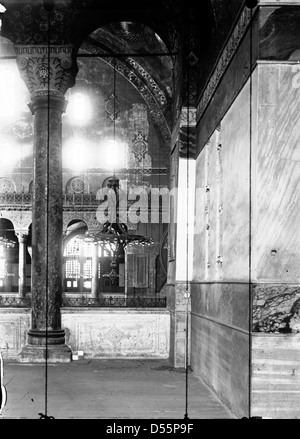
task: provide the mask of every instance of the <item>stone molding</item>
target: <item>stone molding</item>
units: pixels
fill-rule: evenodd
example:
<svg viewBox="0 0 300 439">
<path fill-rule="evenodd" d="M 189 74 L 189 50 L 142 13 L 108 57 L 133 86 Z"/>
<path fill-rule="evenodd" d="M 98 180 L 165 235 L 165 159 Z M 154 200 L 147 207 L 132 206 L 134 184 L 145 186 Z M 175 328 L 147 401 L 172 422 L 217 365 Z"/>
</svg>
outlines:
<svg viewBox="0 0 300 439">
<path fill-rule="evenodd" d="M 72 68 L 73 64 L 72 55 L 72 45 L 65 46 L 43 45 L 30 46 L 22 45 L 14 45 L 17 56 L 17 63 L 21 76 L 29 90 L 32 98 L 40 96 L 53 96 L 63 98 L 67 90 L 75 84 L 75 76 Z"/>
<path fill-rule="evenodd" d="M 200 99 L 199 103 L 197 107 L 197 121 L 199 121 L 204 113 L 220 82 L 228 66 L 232 60 L 235 53 L 246 32 L 252 16 L 256 12 L 245 7 L 242 12 L 238 21 L 222 53 L 208 82 Z"/>
</svg>

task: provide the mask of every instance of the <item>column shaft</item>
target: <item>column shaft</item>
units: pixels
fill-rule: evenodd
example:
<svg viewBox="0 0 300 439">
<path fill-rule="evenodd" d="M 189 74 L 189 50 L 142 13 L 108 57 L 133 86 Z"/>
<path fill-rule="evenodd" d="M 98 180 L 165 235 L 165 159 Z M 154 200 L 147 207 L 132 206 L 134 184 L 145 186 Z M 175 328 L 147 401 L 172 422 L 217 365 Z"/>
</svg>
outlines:
<svg viewBox="0 0 300 439">
<path fill-rule="evenodd" d="M 20 233 L 18 237 L 19 243 L 19 296 L 21 297 L 25 297 L 26 295 L 27 290 L 26 283 L 26 237 L 28 237 L 24 234 Z"/>
<path fill-rule="evenodd" d="M 32 110 L 35 116 L 34 169 L 34 184 L 32 218 L 32 319 L 31 328 L 28 333 L 28 345 L 21 351 L 21 361 L 43 361 L 47 358 L 51 362 L 66 362 L 71 360 L 71 349 L 65 345 L 65 334 L 61 327 L 61 316 L 60 309 L 62 301 L 62 273 L 63 235 L 62 230 L 63 218 L 62 184 L 62 151 L 61 118 L 65 105 L 65 98 L 53 96 L 36 96 L 32 101 Z"/>
<path fill-rule="evenodd" d="M 93 298 L 97 298 L 98 296 L 98 251 L 99 247 L 98 243 L 95 243 L 93 247 L 92 254 L 92 283 L 91 294 Z"/>
<path fill-rule="evenodd" d="M 63 210 L 62 199 L 61 118 L 64 103 L 62 98 L 51 98 L 40 97 L 34 101 L 35 121 L 34 170 L 34 179 L 35 183 L 33 195 L 32 224 L 32 304 L 33 310 L 32 329 L 45 330 L 56 330 L 61 327 L 60 310 L 62 287 L 62 214 Z"/>
</svg>

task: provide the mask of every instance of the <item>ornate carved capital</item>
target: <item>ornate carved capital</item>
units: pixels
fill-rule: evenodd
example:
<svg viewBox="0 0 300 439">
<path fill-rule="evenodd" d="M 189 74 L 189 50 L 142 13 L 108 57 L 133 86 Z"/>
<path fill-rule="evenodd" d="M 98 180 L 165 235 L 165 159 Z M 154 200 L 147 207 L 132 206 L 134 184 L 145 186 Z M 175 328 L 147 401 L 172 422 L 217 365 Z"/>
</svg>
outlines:
<svg viewBox="0 0 300 439">
<path fill-rule="evenodd" d="M 20 232 L 16 232 L 16 234 L 18 238 L 19 243 L 26 243 L 28 236 L 28 232 L 24 232 L 18 231 Z"/>
<path fill-rule="evenodd" d="M 26 84 L 31 94 L 32 99 L 38 96 L 47 96 L 64 97 L 67 90 L 75 84 L 76 71 L 72 57 L 72 46 L 38 45 L 33 46 L 21 45 L 15 45 L 15 49 L 17 56 L 17 64 L 22 78 Z"/>
</svg>

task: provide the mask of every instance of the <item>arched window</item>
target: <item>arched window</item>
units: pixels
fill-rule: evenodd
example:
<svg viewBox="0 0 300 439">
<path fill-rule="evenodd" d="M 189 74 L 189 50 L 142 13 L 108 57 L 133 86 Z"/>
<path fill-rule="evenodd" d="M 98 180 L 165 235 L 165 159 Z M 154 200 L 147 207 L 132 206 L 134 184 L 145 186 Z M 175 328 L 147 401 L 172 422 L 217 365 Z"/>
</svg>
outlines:
<svg viewBox="0 0 300 439">
<path fill-rule="evenodd" d="M 15 191 L 15 185 L 13 181 L 11 179 L 4 177 L 5 178 L 0 178 L 0 193 L 11 193 Z"/>
<path fill-rule="evenodd" d="M 91 287 L 92 273 L 92 244 L 85 242 L 77 235 L 70 240 L 67 244 L 64 251 L 65 291 L 83 292 L 90 291 Z"/>
<path fill-rule="evenodd" d="M 102 188 L 106 188 L 107 186 L 108 181 L 113 177 L 111 176 L 106 178 L 105 178 L 102 184 Z"/>
<path fill-rule="evenodd" d="M 64 250 L 64 286 L 65 292 L 83 293 L 87 293 L 91 292 L 93 275 L 93 248 L 94 244 L 89 242 L 85 242 L 79 234 L 75 234 L 67 243 Z M 105 246 L 99 244 L 97 258 L 97 265 L 98 269 L 97 276 L 97 291 L 101 294 L 124 294 L 124 278 L 125 274 L 124 255 L 118 255 L 116 262 L 115 268 L 118 278 L 111 277 L 112 267 L 113 252 L 108 244 Z"/>
<path fill-rule="evenodd" d="M 67 182 L 66 189 L 66 193 L 69 194 L 82 194 L 85 192 L 86 186 L 84 181 L 83 178 L 79 177 L 74 177 Z"/>
</svg>

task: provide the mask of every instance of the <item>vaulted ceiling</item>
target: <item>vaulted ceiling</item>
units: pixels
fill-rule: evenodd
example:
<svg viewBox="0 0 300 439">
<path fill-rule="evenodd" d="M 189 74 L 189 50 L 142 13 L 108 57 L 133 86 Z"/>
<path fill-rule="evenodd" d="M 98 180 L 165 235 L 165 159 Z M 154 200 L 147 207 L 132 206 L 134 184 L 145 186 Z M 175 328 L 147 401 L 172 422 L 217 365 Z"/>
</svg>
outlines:
<svg viewBox="0 0 300 439">
<path fill-rule="evenodd" d="M 188 102 L 195 105 L 212 67 L 242 5 L 243 0 L 161 0 L 111 0 L 107 2 L 96 0 L 1 0 L 2 4 L 7 8 L 3 25 L 2 34 L 16 44 L 72 44 L 74 48 L 74 59 L 88 53 L 101 56 L 106 63 L 113 62 L 113 58 L 109 59 L 107 55 L 122 55 L 117 62 L 123 72 L 140 93 L 149 98 L 152 103 L 152 110 L 164 136 L 171 132 L 176 116 L 176 110 Z"/>
</svg>

